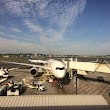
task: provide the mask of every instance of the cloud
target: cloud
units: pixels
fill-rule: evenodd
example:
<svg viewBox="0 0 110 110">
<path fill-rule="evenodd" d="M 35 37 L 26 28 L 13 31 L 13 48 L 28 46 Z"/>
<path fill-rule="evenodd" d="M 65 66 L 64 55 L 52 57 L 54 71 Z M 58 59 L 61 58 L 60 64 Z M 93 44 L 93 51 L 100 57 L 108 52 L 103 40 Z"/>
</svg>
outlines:
<svg viewBox="0 0 110 110">
<path fill-rule="evenodd" d="M 54 43 L 54 42 L 58 42 L 59 39 L 59 42 L 64 39 L 64 34 L 68 27 L 73 24 L 78 15 L 82 13 L 84 9 L 86 4 L 86 0 L 80 0 L 76 1 L 78 0 L 68 2 L 67 0 L 62 1 L 64 2 L 58 1 L 56 1 L 52 2 L 48 0 L 48 2 L 45 0 L 45 2 L 43 2 L 44 6 L 41 10 L 39 7 L 39 16 L 43 19 L 48 22 L 49 20 L 48 27 L 45 28 L 47 29 L 43 32 L 44 34 L 45 35 L 40 34 L 40 41 L 46 43 L 44 42 L 48 43 L 47 42 L 55 44 Z M 42 2 L 40 2 L 38 7 L 42 6 Z M 50 27 L 51 27 L 51 29 L 49 33 L 48 31 Z M 47 34 L 48 32 L 48 36 Z"/>
<path fill-rule="evenodd" d="M 20 16 L 24 13 L 23 12 L 21 6 L 22 6 L 20 2 L 15 0 L 5 0 L 4 3 L 5 1 L 5 6 L 8 12 L 9 12 L 15 15 Z"/>
<path fill-rule="evenodd" d="M 94 46 L 93 43 L 90 41 L 86 41 L 74 42 L 74 41 L 71 43 L 65 44 L 65 47 L 64 44 L 59 48 L 56 48 L 55 51 L 60 54 L 67 54 L 82 55 L 104 55 L 108 54 L 109 56 L 110 52 L 109 50 L 110 46 L 110 42 L 102 43 L 100 42 L 99 44 L 98 42 L 94 43 Z"/>
<path fill-rule="evenodd" d="M 40 26 L 33 24 L 31 20 L 26 19 L 25 21 L 24 19 L 24 25 L 26 25 L 28 29 L 29 29 L 33 32 L 38 32 L 42 31 L 42 28 Z"/>
<path fill-rule="evenodd" d="M 0 37 L 10 39 L 16 39 L 18 37 L 16 35 L 8 34 L 4 32 L 1 32 L 0 30 Z"/>
<path fill-rule="evenodd" d="M 5 33 L 0 31 L 0 35 L 5 35 L 3 34 Z"/>
<path fill-rule="evenodd" d="M 55 34 L 58 35 L 54 32 L 60 33 L 59 39 L 60 41 L 61 35 L 63 39 L 63 35 L 68 27 L 73 24 L 74 20 L 76 19 L 78 15 L 82 13 L 84 9 L 86 4 L 86 0 L 64 0 L 60 1 L 46 0 L 17 0 L 19 1 L 11 0 L 5 0 L 5 4 L 6 8 L 8 11 L 16 16 L 20 16 L 23 17 L 24 23 L 25 26 L 33 32 L 42 32 L 44 34 L 43 39 L 45 36 L 46 41 L 48 39 L 50 41 L 47 36 L 48 30 L 50 27 L 55 31 L 51 31 L 52 34 L 48 36 L 52 36 L 53 33 L 53 39 L 55 36 L 54 36 Z M 42 27 L 42 25 L 40 21 L 39 23 L 39 17 L 42 22 L 43 22 L 47 24 L 47 27 L 40 28 Z M 39 33 L 40 36 L 38 37 L 43 36 L 41 35 L 43 34 Z M 58 40 L 58 36 L 55 37 L 57 37 Z M 29 19 L 31 18 L 32 20 Z M 40 39 L 42 39 L 41 37 Z M 32 22 L 33 21 L 35 22 Z"/>
<path fill-rule="evenodd" d="M 69 25 L 73 23 L 77 16 L 82 13 L 84 9 L 86 4 L 86 0 L 69 0 L 71 1 L 65 0 L 62 1 L 58 0 L 60 1 L 56 1 L 52 2 L 51 0 L 50 1 L 48 0 L 48 2 L 43 2 L 45 5 L 45 9 L 44 7 L 41 11 L 39 7 L 39 16 L 45 19 L 49 20 L 49 23 L 50 21 L 52 25 L 55 24 L 56 24 L 57 27 L 61 29 L 59 30 L 63 30 L 65 31 L 68 27 Z M 42 7 L 42 2 L 41 2 L 38 4 L 40 8 L 41 5 Z"/>
<path fill-rule="evenodd" d="M 55 45 L 56 43 L 57 41 L 57 43 L 63 40 L 63 33 L 58 31 L 48 30 L 48 31 L 44 33 L 46 34 L 41 34 L 39 35 L 40 39 L 40 42 L 44 44 L 50 45 L 51 44 Z M 53 44 L 53 42 L 54 42 L 54 43 Z"/>
<path fill-rule="evenodd" d="M 40 52 L 41 53 L 45 52 L 45 47 L 44 47 L 40 45 L 36 45 L 32 43 L 22 42 L 17 41 L 19 40 L 12 40 L 4 38 L 1 38 L 0 36 L 0 42 L 1 46 L 0 49 L 0 53 L 20 53 L 18 52 L 22 53 L 20 52 L 25 53 L 35 53 Z"/>
<path fill-rule="evenodd" d="M 53 54 L 72 54 L 87 55 L 99 55 L 110 54 L 110 52 L 108 48 L 110 48 L 110 42 L 103 43 L 102 46 L 100 43 L 96 44 L 94 44 L 94 47 L 91 45 L 90 41 L 74 42 L 69 44 L 65 44 L 65 47 L 63 43 L 60 47 L 61 48 L 57 48 L 59 47 L 57 43 L 56 44 L 56 48 L 55 45 L 53 50 L 53 47 L 49 47 L 49 49 L 47 45 L 37 44 L 29 43 L 28 41 L 28 43 L 24 41 L 21 42 L 21 41 L 10 39 L 0 37 L 0 53 L 47 53 L 47 54 L 51 52 Z M 92 46 L 92 48 L 90 47 Z"/>
<path fill-rule="evenodd" d="M 12 28 L 9 29 L 13 32 L 17 32 L 18 33 L 22 31 L 17 28 L 12 27 Z"/>
<path fill-rule="evenodd" d="M 4 1 L 3 1 L 5 5 L 4 6 L 5 11 L 7 11 L 9 15 L 10 14 L 16 17 L 20 17 L 21 20 L 22 18 L 23 24 L 26 28 L 28 28 L 31 32 L 38 33 L 36 34 L 37 39 L 39 36 L 40 43 L 43 45 L 52 46 L 58 44 L 60 45 L 61 43 L 60 42 L 64 40 L 64 35 L 69 26 L 73 25 L 75 20 L 76 20 L 77 16 L 83 12 L 86 5 L 86 0 L 6 0 Z M 26 42 L 24 43 L 18 43 L 18 41 L 17 40 L 13 40 L 12 39 L 12 44 L 14 44 L 17 45 L 14 47 L 10 46 L 12 45 L 9 46 L 10 47 L 9 51 L 12 47 L 13 48 L 15 49 L 12 50 L 16 50 L 15 47 L 17 48 L 18 50 L 18 47 L 21 48 L 22 49 L 22 47 L 18 45 L 25 45 L 23 48 L 30 47 L 28 46 L 27 46 Z M 22 31 L 16 28 L 10 28 L 10 30 L 17 33 Z M 32 49 L 39 49 L 34 45 L 36 44 L 28 44 L 34 48 Z M 8 41 L 9 41 L 9 45 L 11 42 L 11 41 L 6 39 L 5 38 L 4 43 Z M 17 36 L 13 36 L 13 38 L 17 39 Z M 31 39 L 31 37 L 27 38 L 25 39 Z M 66 50 L 68 48 L 64 46 Z M 9 38 L 11 37 L 9 34 Z M 26 51 L 25 48 L 24 51 Z M 42 47 L 41 44 L 40 46 Z M 16 41 L 16 44 L 15 43 Z"/>
</svg>

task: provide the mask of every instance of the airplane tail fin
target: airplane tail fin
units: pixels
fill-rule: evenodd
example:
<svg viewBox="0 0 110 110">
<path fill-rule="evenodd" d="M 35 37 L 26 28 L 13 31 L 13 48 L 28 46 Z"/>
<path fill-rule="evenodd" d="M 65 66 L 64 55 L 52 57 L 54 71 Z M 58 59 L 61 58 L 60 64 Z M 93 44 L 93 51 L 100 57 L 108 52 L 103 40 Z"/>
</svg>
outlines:
<svg viewBox="0 0 110 110">
<path fill-rule="evenodd" d="M 32 60 L 31 56 L 27 56 L 28 61 L 31 61 Z"/>
<path fill-rule="evenodd" d="M 50 60 L 52 57 L 51 53 L 49 56 Z"/>
</svg>

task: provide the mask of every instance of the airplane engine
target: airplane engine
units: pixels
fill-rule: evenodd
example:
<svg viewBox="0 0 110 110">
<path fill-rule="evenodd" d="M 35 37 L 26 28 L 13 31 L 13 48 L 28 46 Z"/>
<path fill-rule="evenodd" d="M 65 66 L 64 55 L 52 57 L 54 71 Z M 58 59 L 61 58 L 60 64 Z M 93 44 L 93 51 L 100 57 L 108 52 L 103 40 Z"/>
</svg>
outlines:
<svg viewBox="0 0 110 110">
<path fill-rule="evenodd" d="M 37 68 L 34 67 L 30 69 L 30 71 L 32 75 L 33 77 L 34 75 L 34 77 L 38 75 L 38 71 Z"/>
</svg>

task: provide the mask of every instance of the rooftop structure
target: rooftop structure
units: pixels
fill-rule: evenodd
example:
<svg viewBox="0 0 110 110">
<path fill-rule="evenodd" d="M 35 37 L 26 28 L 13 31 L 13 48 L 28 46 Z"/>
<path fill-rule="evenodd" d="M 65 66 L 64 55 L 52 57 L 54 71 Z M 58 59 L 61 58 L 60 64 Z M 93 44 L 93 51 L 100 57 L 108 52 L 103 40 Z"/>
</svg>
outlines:
<svg viewBox="0 0 110 110">
<path fill-rule="evenodd" d="M 12 96 L 14 97 L 10 96 L 6 97 L 1 96 L 0 99 L 0 107 L 4 110 L 13 109 L 13 110 L 17 109 L 21 110 L 25 108 L 26 109 L 35 109 L 39 110 L 39 109 L 41 110 L 46 109 L 44 110 L 51 109 L 55 109 L 60 110 L 58 109 L 68 110 L 66 109 L 70 110 L 71 107 L 71 109 L 80 110 L 87 110 L 85 109 L 94 110 L 99 109 L 104 110 L 109 109 L 110 106 L 107 103 L 103 97 L 104 96 L 98 95 L 38 95 L 34 96 L 36 95 L 30 96 L 32 95 L 28 95 L 26 96 Z"/>
</svg>

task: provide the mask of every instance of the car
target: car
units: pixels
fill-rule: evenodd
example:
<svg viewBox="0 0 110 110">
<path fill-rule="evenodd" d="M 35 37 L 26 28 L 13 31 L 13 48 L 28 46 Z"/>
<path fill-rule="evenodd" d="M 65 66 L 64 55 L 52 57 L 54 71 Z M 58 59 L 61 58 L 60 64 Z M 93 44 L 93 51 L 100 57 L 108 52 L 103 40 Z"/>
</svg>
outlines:
<svg viewBox="0 0 110 110">
<path fill-rule="evenodd" d="M 40 91 L 46 91 L 46 87 L 45 87 L 41 84 L 37 84 L 36 89 Z"/>
<path fill-rule="evenodd" d="M 36 83 L 32 82 L 30 82 L 32 83 L 28 85 L 29 88 L 34 89 L 36 88 Z"/>
</svg>

